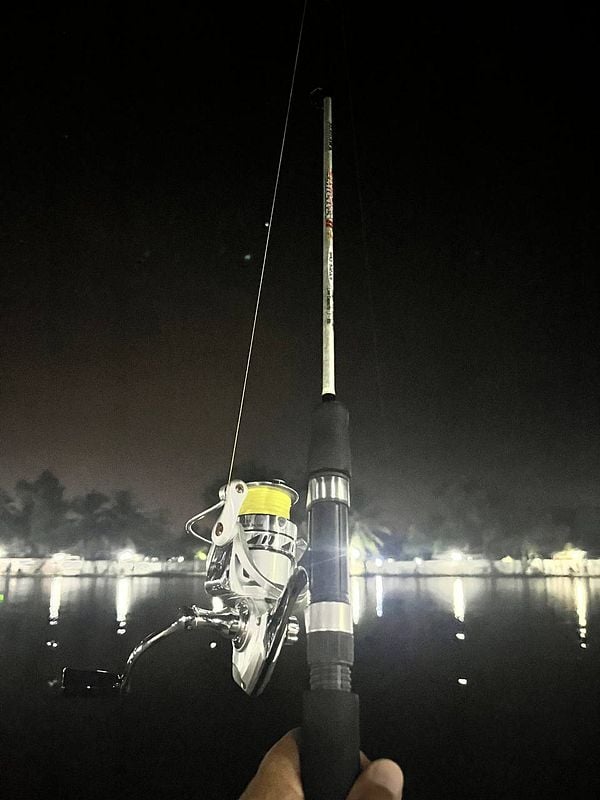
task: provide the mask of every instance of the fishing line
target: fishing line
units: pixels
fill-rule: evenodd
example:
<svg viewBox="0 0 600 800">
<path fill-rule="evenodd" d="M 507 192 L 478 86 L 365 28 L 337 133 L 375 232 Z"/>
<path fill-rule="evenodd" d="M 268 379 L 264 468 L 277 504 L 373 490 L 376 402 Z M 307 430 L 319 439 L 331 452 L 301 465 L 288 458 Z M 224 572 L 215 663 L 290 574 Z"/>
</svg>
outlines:
<svg viewBox="0 0 600 800">
<path fill-rule="evenodd" d="M 247 357 L 238 413 L 231 458 L 227 481 L 227 485 L 231 482 L 245 398 L 259 310 L 270 238 L 275 205 L 277 196 L 283 156 L 287 134 L 290 112 L 298 63 L 307 5 L 308 0 L 305 0 L 300 27 L 290 88 L 280 151 L 269 219 L 256 302 Z"/>
</svg>

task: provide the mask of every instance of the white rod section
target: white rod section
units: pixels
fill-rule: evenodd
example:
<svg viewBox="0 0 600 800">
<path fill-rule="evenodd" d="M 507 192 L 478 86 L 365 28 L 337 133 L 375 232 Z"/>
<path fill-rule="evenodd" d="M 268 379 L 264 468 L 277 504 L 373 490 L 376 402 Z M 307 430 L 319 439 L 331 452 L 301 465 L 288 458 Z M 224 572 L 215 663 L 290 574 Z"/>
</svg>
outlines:
<svg viewBox="0 0 600 800">
<path fill-rule="evenodd" d="M 332 149 L 333 140 L 332 123 L 332 103 L 330 97 L 324 97 L 323 151 L 323 313 L 323 337 L 322 341 L 323 351 L 322 395 L 335 395 L 335 356 L 334 333 L 334 265 L 333 242 L 333 172 Z"/>
</svg>

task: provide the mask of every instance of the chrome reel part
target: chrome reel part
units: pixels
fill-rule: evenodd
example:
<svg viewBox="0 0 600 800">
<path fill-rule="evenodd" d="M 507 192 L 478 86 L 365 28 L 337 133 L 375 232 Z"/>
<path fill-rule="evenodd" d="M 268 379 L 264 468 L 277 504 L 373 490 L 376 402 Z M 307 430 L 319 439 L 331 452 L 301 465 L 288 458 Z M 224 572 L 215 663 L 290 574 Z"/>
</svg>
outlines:
<svg viewBox="0 0 600 800">
<path fill-rule="evenodd" d="M 220 490 L 224 508 L 211 533 L 212 544 L 207 559 L 206 593 L 219 599 L 238 617 L 241 633 L 232 640 L 232 673 L 235 681 L 250 695 L 260 694 L 267 682 L 283 645 L 297 641 L 299 627 L 297 619 L 291 616 L 295 605 L 303 599 L 307 583 L 306 571 L 297 564 L 306 549 L 306 542 L 297 539 L 297 526 L 288 519 L 291 507 L 298 499 L 297 493 L 281 481 L 247 483 L 236 480 Z M 190 530 L 197 517 L 186 526 Z"/>
</svg>

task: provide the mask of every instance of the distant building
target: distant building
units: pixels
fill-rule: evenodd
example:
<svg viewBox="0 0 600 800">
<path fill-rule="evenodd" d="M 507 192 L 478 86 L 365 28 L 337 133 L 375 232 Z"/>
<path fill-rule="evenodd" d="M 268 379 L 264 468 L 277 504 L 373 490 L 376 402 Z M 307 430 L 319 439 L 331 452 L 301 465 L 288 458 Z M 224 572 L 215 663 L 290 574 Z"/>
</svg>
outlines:
<svg viewBox="0 0 600 800">
<path fill-rule="evenodd" d="M 582 550 L 578 548 L 572 548 L 567 545 L 565 549 L 561 551 L 556 552 L 552 554 L 552 559 L 561 560 L 572 560 L 579 561 L 583 560 L 587 558 L 587 551 Z"/>
</svg>

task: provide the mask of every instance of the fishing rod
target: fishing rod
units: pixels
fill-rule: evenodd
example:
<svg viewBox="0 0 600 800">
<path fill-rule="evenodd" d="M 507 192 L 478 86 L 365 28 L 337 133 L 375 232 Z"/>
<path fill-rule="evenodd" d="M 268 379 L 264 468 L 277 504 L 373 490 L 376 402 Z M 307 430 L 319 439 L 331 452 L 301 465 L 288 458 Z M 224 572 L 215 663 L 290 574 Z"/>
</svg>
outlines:
<svg viewBox="0 0 600 800">
<path fill-rule="evenodd" d="M 353 626 L 349 592 L 348 546 L 351 465 L 348 410 L 336 397 L 335 380 L 333 221 L 333 136 L 331 96 L 322 98 L 323 137 L 322 398 L 313 413 L 308 462 L 307 513 L 308 538 L 307 570 L 299 564 L 307 548 L 291 518 L 291 509 L 298 499 L 298 492 L 279 479 L 250 482 L 232 478 L 220 489 L 218 502 L 187 520 L 186 531 L 210 544 L 206 564 L 205 593 L 213 599 L 213 609 L 187 606 L 171 625 L 146 637 L 132 650 L 122 673 L 64 668 L 61 687 L 66 695 L 128 692 L 135 667 L 150 648 L 175 633 L 209 628 L 232 641 L 232 677 L 247 695 L 259 696 L 267 685 L 284 644 L 297 643 L 301 626 L 295 613 L 304 610 L 310 688 L 304 692 L 300 743 L 301 773 L 306 800 L 344 800 L 360 770 L 359 697 L 351 691 L 351 671 L 354 660 Z M 220 512 L 207 541 L 194 526 L 216 511 Z"/>
<path fill-rule="evenodd" d="M 336 397 L 335 382 L 333 218 L 333 129 L 331 96 L 323 97 L 323 261 L 322 334 L 322 399 L 313 414 L 308 463 L 308 488 L 307 499 L 309 551 L 309 598 L 305 616 L 308 662 L 310 673 L 310 690 L 304 693 L 301 745 L 301 769 L 306 800 L 341 800 L 345 798 L 360 770 L 359 704 L 357 695 L 351 691 L 351 671 L 354 660 L 353 623 L 349 592 L 348 539 L 351 466 L 348 411 Z"/>
</svg>

